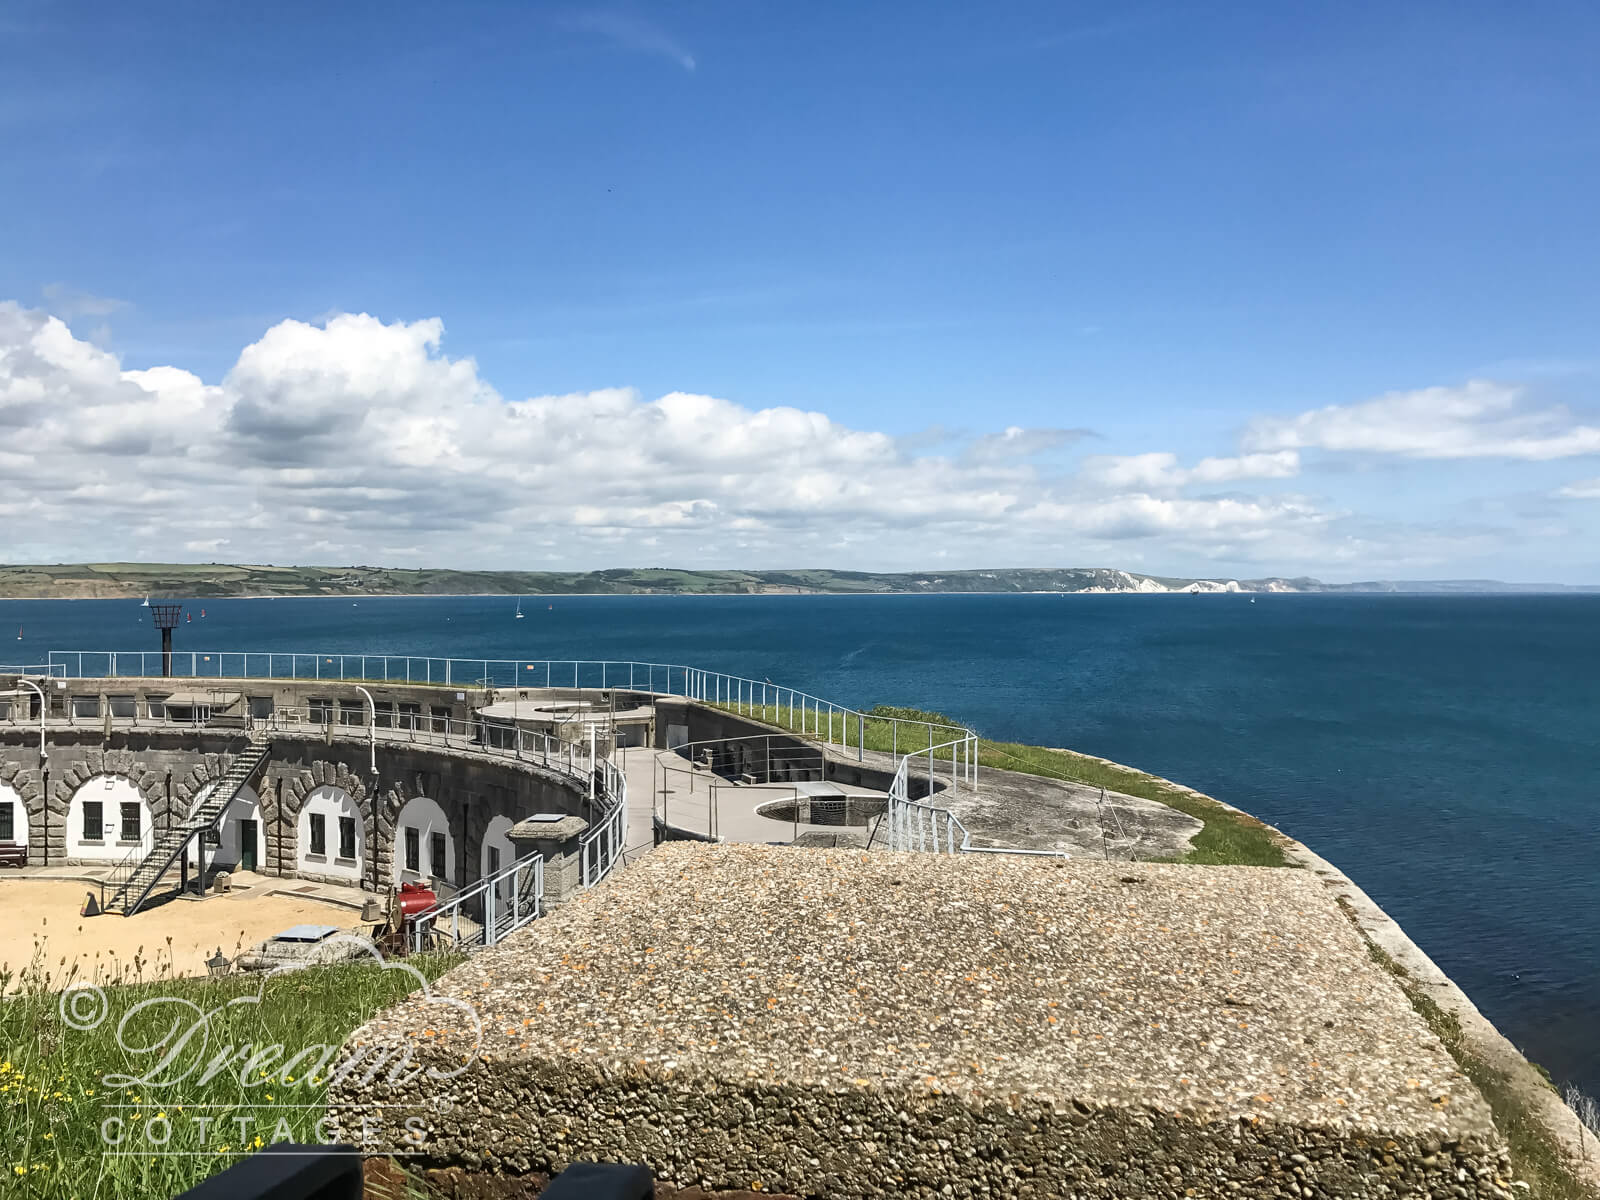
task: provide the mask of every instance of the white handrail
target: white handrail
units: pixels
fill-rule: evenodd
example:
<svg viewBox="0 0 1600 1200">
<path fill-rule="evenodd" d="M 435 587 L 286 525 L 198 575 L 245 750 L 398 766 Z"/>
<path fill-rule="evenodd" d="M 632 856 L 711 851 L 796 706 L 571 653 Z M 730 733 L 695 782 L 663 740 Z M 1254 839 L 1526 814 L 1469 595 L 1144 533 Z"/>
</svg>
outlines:
<svg viewBox="0 0 1600 1200">
<path fill-rule="evenodd" d="M 411 950 L 416 953 L 429 948 L 436 934 L 448 926 L 449 946 L 459 949 L 477 945 L 492 946 L 508 934 L 526 925 L 541 915 L 543 907 L 543 857 L 535 853 L 524 857 L 428 909 L 413 919 L 411 927 Z M 512 884 L 507 901 L 502 902 L 499 885 L 507 880 Z M 481 914 L 473 907 L 481 904 Z"/>
<path fill-rule="evenodd" d="M 584 887 L 592 886 L 607 877 L 621 859 L 626 843 L 627 809 L 627 782 L 625 774 L 610 761 L 602 759 L 598 765 L 598 798 L 604 815 L 580 840 L 580 861 L 581 881 Z"/>
<path fill-rule="evenodd" d="M 586 779 L 586 771 L 568 762 L 557 739 L 507 723 L 479 717 L 469 720 L 401 712 L 393 715 L 392 723 L 360 729 L 375 741 L 457 747 L 497 757 L 533 762 L 579 779 Z M 357 730 L 361 727 L 341 720 L 338 710 L 331 707 L 278 708 L 269 716 L 256 719 L 269 730 L 287 733 L 323 733 L 330 727 Z M 190 722 L 173 722 L 187 727 Z"/>
<path fill-rule="evenodd" d="M 930 751 L 920 751 L 901 759 L 889 790 L 889 803 L 885 818 L 888 823 L 887 844 L 893 850 L 912 850 L 954 854 L 970 850 L 970 834 L 956 815 L 948 810 L 910 799 L 910 768 L 913 757 L 927 753 L 929 768 L 929 797 L 934 791 L 934 757 Z M 953 748 L 961 740 L 947 744 Z M 960 834 L 959 844 L 956 839 L 957 830 Z"/>
<path fill-rule="evenodd" d="M 486 659 L 314 651 L 185 651 L 173 653 L 173 674 L 189 678 L 258 679 L 363 683 L 373 681 L 427 686 L 599 690 L 623 689 L 677 696 L 726 707 L 743 716 L 772 713 L 780 726 L 864 756 L 868 722 L 890 725 L 890 754 L 897 759 L 906 747 L 946 742 L 945 732 L 963 735 L 957 740 L 976 741 L 976 733 L 965 726 L 870 714 L 788 686 L 688 665 L 630 660 L 582 660 Z M 49 652 L 49 672 L 80 678 L 153 678 L 161 676 L 160 651 L 65 650 Z M 967 780 L 977 786 L 976 753 L 960 754 Z"/>
</svg>

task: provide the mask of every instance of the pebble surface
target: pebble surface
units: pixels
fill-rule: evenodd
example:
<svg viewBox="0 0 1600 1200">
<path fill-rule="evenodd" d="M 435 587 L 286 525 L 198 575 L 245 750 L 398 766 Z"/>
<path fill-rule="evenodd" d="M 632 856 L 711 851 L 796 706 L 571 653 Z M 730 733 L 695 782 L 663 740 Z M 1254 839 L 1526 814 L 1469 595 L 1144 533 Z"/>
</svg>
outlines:
<svg viewBox="0 0 1600 1200">
<path fill-rule="evenodd" d="M 1511 1186 L 1487 1107 L 1311 874 L 1288 870 L 929 855 L 687 843 L 666 846 L 435 983 L 434 991 L 468 1000 L 483 1019 L 478 1064 L 428 1091 L 451 1097 L 454 1116 L 431 1120 L 436 1156 L 509 1170 L 545 1170 L 569 1160 L 632 1154 L 676 1182 L 837 1195 L 877 1195 L 889 1184 L 921 1194 L 1248 1195 L 1496 1195 Z M 423 1061 L 459 1059 L 470 1033 L 431 1025 L 439 1011 L 414 997 L 356 1033 L 355 1040 L 413 1038 Z M 423 1099 L 377 1080 L 335 1098 L 393 1106 Z"/>
</svg>

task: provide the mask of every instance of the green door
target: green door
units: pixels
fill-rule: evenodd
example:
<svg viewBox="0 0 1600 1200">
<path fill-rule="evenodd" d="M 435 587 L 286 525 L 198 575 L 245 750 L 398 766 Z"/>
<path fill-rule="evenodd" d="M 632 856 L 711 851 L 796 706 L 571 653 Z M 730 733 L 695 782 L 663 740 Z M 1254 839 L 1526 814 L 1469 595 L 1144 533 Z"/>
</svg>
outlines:
<svg viewBox="0 0 1600 1200">
<path fill-rule="evenodd" d="M 243 871 L 255 871 L 257 867 L 258 823 L 255 819 L 242 819 L 238 822 L 239 834 L 239 869 Z"/>
</svg>

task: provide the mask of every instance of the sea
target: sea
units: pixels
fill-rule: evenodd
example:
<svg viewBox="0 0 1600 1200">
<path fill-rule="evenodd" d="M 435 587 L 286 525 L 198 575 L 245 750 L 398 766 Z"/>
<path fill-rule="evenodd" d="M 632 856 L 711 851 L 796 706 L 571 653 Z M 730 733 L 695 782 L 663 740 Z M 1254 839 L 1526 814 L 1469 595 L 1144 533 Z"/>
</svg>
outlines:
<svg viewBox="0 0 1600 1200">
<path fill-rule="evenodd" d="M 940 710 L 995 738 L 1079 749 L 1169 777 L 1246 809 L 1300 839 L 1344 870 L 1393 916 L 1511 1040 L 1556 1078 L 1600 1096 L 1600 611 L 1600 595 L 967 595 L 917 596 L 526 596 L 517 621 L 514 597 L 195 599 L 174 635 L 178 651 L 286 651 L 524 659 L 628 659 L 691 664 L 793 686 L 854 707 L 885 703 Z M 0 663 L 41 663 L 52 650 L 155 650 L 159 639 L 138 601 L 0 601 Z"/>
</svg>

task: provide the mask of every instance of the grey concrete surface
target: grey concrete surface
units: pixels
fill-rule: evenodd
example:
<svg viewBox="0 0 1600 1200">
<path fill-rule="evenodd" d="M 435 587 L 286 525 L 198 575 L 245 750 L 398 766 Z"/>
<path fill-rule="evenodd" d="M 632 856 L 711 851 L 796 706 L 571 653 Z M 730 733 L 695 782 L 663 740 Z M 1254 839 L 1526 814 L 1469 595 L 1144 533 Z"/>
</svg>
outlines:
<svg viewBox="0 0 1600 1200">
<path fill-rule="evenodd" d="M 458 1065 L 474 1051 L 480 1059 L 455 1078 L 421 1087 L 351 1078 L 332 1099 L 420 1116 L 430 1157 L 509 1171 L 548 1170 L 586 1157 L 644 1161 L 670 1182 L 824 1195 L 1391 1196 L 1501 1196 L 1510 1185 L 1503 1151 L 1482 1101 L 1310 872 L 678 844 L 663 847 L 559 912 L 441 978 L 434 991 L 471 1002 L 483 1017 L 481 1046 L 463 1028 L 435 1029 L 438 1010 L 416 997 L 355 1033 L 355 1045 L 409 1037 L 421 1063 Z"/>
</svg>

